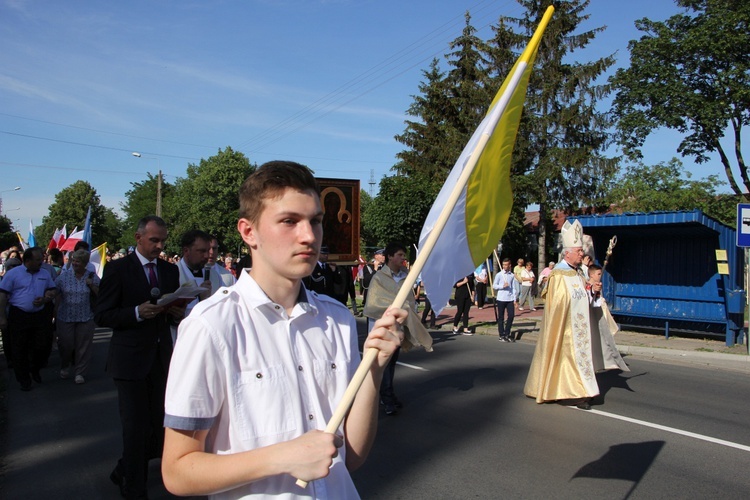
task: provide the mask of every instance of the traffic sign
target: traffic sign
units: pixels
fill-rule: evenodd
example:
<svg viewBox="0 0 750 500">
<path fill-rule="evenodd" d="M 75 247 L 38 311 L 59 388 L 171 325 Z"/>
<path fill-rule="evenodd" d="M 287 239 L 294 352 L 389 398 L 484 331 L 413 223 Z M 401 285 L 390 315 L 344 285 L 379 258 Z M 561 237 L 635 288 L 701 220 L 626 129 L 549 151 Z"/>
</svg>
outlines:
<svg viewBox="0 0 750 500">
<path fill-rule="evenodd" d="M 737 204 L 737 247 L 750 247 L 750 204 Z"/>
</svg>

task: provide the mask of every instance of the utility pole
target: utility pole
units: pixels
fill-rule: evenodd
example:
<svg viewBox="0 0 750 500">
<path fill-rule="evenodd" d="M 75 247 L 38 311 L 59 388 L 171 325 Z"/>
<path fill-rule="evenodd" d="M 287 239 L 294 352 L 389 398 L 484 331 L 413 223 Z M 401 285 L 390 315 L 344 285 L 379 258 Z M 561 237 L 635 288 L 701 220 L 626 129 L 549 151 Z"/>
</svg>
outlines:
<svg viewBox="0 0 750 500">
<path fill-rule="evenodd" d="M 373 188 L 376 183 L 375 180 L 374 169 L 371 169 L 370 182 L 369 180 L 370 190 L 370 195 L 372 198 L 373 192 Z"/>
<path fill-rule="evenodd" d="M 157 188 L 156 213 L 157 216 L 160 217 L 162 216 L 162 172 L 160 169 L 158 173 Z"/>
<path fill-rule="evenodd" d="M 131 155 L 137 158 L 141 158 L 156 159 L 158 167 L 157 185 L 156 206 L 155 215 L 161 218 L 162 214 L 162 179 L 163 181 L 162 171 L 160 167 L 160 158 L 155 156 L 151 157 L 144 157 L 138 152 L 132 152 Z"/>
</svg>

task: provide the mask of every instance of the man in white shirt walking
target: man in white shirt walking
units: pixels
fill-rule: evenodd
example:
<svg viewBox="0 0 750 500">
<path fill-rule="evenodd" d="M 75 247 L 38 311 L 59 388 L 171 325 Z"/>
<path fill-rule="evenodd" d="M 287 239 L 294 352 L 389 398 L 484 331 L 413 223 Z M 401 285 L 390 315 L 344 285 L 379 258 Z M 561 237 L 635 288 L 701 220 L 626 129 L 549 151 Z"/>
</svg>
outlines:
<svg viewBox="0 0 750 500">
<path fill-rule="evenodd" d="M 497 322 L 500 342 L 516 342 L 511 330 L 515 313 L 514 304 L 516 300 L 515 274 L 511 270 L 511 262 L 509 258 L 505 258 L 502 262 L 502 270 L 495 277 L 493 284 L 493 289 L 496 290 L 496 301 L 495 305 L 497 314 Z M 504 316 L 507 312 L 507 320 L 503 323 Z"/>
</svg>

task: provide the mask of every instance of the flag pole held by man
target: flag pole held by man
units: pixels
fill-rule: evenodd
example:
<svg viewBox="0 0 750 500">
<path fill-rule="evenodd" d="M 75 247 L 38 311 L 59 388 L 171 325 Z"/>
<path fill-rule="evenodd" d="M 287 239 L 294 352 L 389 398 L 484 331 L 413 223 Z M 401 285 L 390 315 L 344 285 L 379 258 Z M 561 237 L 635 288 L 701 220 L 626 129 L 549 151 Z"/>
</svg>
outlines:
<svg viewBox="0 0 750 500">
<path fill-rule="evenodd" d="M 440 192 L 428 216 L 420 236 L 420 252 L 391 306 L 401 308 L 421 272 L 428 296 L 437 314 L 446 304 L 453 285 L 459 278 L 472 272 L 492 251 L 504 232 L 512 205 L 512 192 L 510 186 L 510 163 L 529 79 L 541 38 L 555 9 L 549 6 L 536 31 L 495 97 L 486 116 L 468 142 Z M 327 433 L 336 433 L 378 353 L 375 349 L 368 348 L 343 397 L 326 428 Z M 298 485 L 305 487 L 305 481 L 298 481 Z"/>
</svg>

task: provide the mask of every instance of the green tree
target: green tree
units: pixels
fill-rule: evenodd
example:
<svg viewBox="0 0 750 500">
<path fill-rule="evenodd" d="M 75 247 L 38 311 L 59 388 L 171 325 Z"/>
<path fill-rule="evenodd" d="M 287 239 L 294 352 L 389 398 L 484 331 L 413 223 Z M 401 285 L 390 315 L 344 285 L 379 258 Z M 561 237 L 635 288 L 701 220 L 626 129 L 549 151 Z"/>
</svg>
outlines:
<svg viewBox="0 0 750 500">
<path fill-rule="evenodd" d="M 413 120 L 406 120 L 406 130 L 400 135 L 395 136 L 396 140 L 408 148 L 396 154 L 399 162 L 392 169 L 399 174 L 408 176 L 419 175 L 432 179 L 442 185 L 460 152 L 456 153 L 456 141 L 451 118 L 455 113 L 450 97 L 448 83 L 439 68 L 439 61 L 435 58 L 431 63 L 429 71 L 423 71 L 424 81 L 419 84 L 420 95 L 412 96 L 414 100 L 407 111 L 408 115 L 417 118 Z"/>
<path fill-rule="evenodd" d="M 121 206 L 124 216 L 122 223 L 122 240 L 119 246 L 127 246 L 136 244 L 134 237 L 137 227 L 137 223 L 142 217 L 155 214 L 156 210 L 158 176 L 147 172 L 147 179 L 139 182 L 131 182 L 131 189 L 125 193 L 126 201 Z M 162 199 L 162 217 L 167 221 L 171 221 L 172 217 L 169 211 L 172 205 L 171 199 L 174 194 L 174 185 L 167 182 L 162 179 L 161 195 Z"/>
<path fill-rule="evenodd" d="M 691 156 L 699 163 L 708 162 L 710 152 L 719 154 L 728 183 L 734 193 L 749 200 L 750 181 L 741 146 L 742 130 L 750 118 L 750 3 L 744 0 L 676 0 L 677 5 L 684 8 L 685 12 L 671 17 L 662 23 L 644 18 L 634 23 L 643 34 L 640 39 L 629 42 L 630 68 L 619 69 L 611 81 L 617 88 L 613 111 L 618 118 L 619 138 L 627 155 L 634 159 L 642 158 L 640 148 L 648 136 L 657 128 L 666 127 L 685 135 L 677 150 L 684 156 Z M 729 159 L 731 154 L 719 142 L 726 133 L 733 141 L 735 164 Z"/>
<path fill-rule="evenodd" d="M 367 226 L 373 231 L 381 245 L 393 239 L 409 244 L 417 242 L 424 221 L 442 185 L 474 131 L 481 121 L 491 100 L 486 94 L 487 74 L 485 69 L 487 45 L 476 35 L 476 30 L 471 24 L 471 18 L 467 12 L 465 26 L 460 36 L 449 44 L 450 51 L 446 56 L 448 72 L 441 72 L 437 58 L 431 62 L 429 70 L 423 72 L 424 80 L 419 86 L 420 93 L 406 112 L 415 119 L 406 121 L 405 131 L 394 138 L 408 148 L 396 155 L 399 161 L 392 169 L 399 175 L 382 180 L 378 197 L 373 201 L 372 212 L 366 219 L 375 226 Z M 389 211 L 404 215 L 398 218 L 388 218 Z"/>
<path fill-rule="evenodd" d="M 618 180 L 610 195 L 611 201 L 616 210 L 623 212 L 644 212 L 700 209 L 706 214 L 732 227 L 736 226 L 736 212 L 737 196 L 718 195 L 717 189 L 723 185 L 715 174 L 699 180 L 691 180 L 692 175 L 684 169 L 682 164 L 678 159 L 674 158 L 667 163 L 663 162 L 652 166 L 647 166 L 641 163 L 629 166 L 626 171 Z"/>
<path fill-rule="evenodd" d="M 174 194 L 166 202 L 165 208 L 171 216 L 169 222 L 172 236 L 168 242 L 169 251 L 179 252 L 179 237 L 190 229 L 201 229 L 217 236 L 225 248 L 235 251 L 243 243 L 236 229 L 238 220 L 239 200 L 238 195 L 241 184 L 255 169 L 246 156 L 227 147 L 208 159 L 201 159 L 198 165 L 189 164 L 186 177 L 177 179 L 174 188 Z"/>
<path fill-rule="evenodd" d="M 597 110 L 597 103 L 610 92 L 608 85 L 598 85 L 597 81 L 614 62 L 614 56 L 609 56 L 586 62 L 577 61 L 574 55 L 577 50 L 585 49 L 604 28 L 595 28 L 580 32 L 580 25 L 590 17 L 585 11 L 589 4 L 588 0 L 555 1 L 550 0 L 517 0 L 526 9 L 522 18 L 501 17 L 496 27 L 490 54 L 491 70 L 497 77 L 508 74 L 515 57 L 510 55 L 524 49 L 548 6 L 553 3 L 556 10 L 543 36 L 528 87 L 525 108 L 518 134 L 512 170 L 515 198 L 520 204 L 539 203 L 541 214 L 538 264 L 541 269 L 546 263 L 546 233 L 542 230 L 548 226 L 544 216 L 551 209 L 576 209 L 582 206 L 594 206 L 602 204 L 618 165 L 616 159 L 604 157 L 603 151 L 611 144 L 609 129 L 612 124 L 607 115 Z M 497 78 L 494 84 L 497 90 L 503 80 Z M 512 24 L 521 31 L 513 31 Z"/>
<path fill-rule="evenodd" d="M 54 203 L 49 206 L 48 213 L 42 220 L 42 224 L 35 229 L 35 237 L 39 246 L 46 247 L 56 228 L 61 228 L 66 224 L 69 233 L 76 225 L 80 231 L 84 228 L 86 217 L 89 207 L 91 207 L 91 214 L 92 244 L 96 246 L 105 242 L 110 243 L 118 240 L 120 233 L 119 220 L 115 213 L 109 208 L 101 205 L 99 196 L 93 186 L 85 181 L 79 180 L 59 192 L 55 197 Z"/>
<path fill-rule="evenodd" d="M 410 246 L 417 243 L 422 226 L 435 196 L 434 185 L 422 176 L 386 176 L 381 180 L 378 195 L 369 205 L 364 215 L 363 223 L 374 236 L 376 246 L 384 247 L 390 241 L 398 241 L 405 245 Z"/>
<path fill-rule="evenodd" d="M 413 116 L 417 120 L 407 120 L 405 132 L 394 138 L 409 148 L 397 154 L 399 161 L 392 169 L 399 174 L 424 177 L 436 185 L 434 199 L 469 139 L 485 115 L 492 96 L 488 96 L 486 89 L 488 79 L 485 54 L 488 49 L 486 43 L 476 36 L 476 30 L 471 24 L 471 18 L 467 12 L 464 28 L 460 36 L 448 44 L 451 51 L 445 57 L 450 70 L 446 73 L 440 70 L 438 59 L 433 60 L 428 71 L 423 72 L 425 81 L 419 84 L 420 95 L 414 96 L 414 101 L 407 111 L 408 115 Z"/>
<path fill-rule="evenodd" d="M 4 250 L 14 245 L 18 244 L 18 239 L 14 229 L 12 225 L 12 221 L 5 215 L 0 215 L 0 251 Z"/>
</svg>

